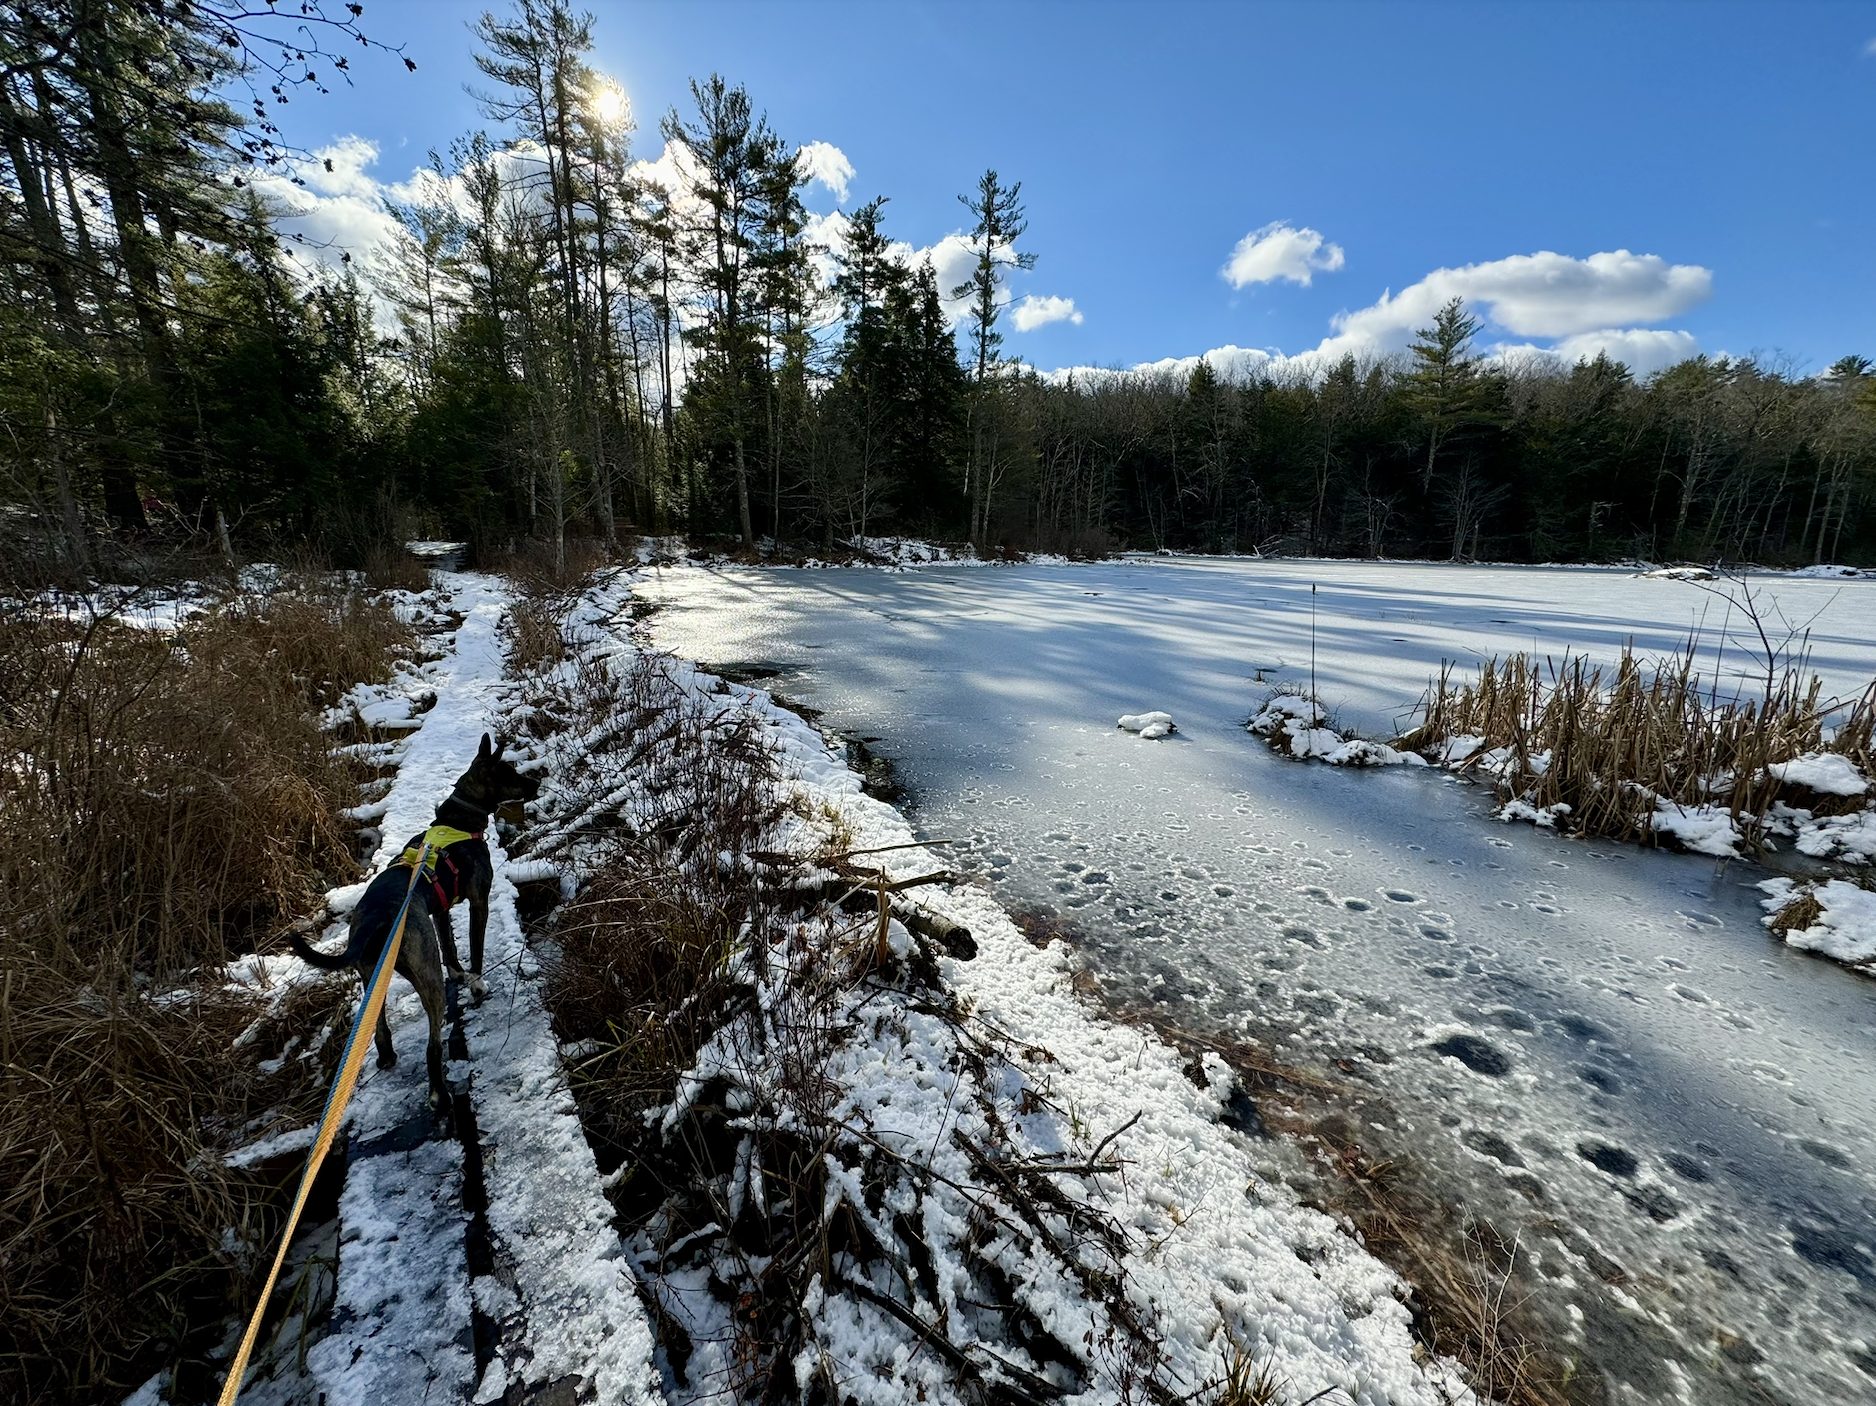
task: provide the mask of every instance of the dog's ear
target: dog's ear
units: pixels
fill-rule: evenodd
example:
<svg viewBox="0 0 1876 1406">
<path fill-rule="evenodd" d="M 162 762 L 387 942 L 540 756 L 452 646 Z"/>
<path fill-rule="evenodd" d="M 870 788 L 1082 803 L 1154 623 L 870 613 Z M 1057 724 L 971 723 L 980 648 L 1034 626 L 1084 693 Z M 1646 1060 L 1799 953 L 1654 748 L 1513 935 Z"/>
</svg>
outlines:
<svg viewBox="0 0 1876 1406">
<path fill-rule="evenodd" d="M 506 745 L 505 740 L 497 743 L 493 756 L 493 760 L 498 761 L 502 760 Z"/>
<path fill-rule="evenodd" d="M 477 756 L 477 761 L 485 761 L 491 758 L 491 739 L 489 734 L 485 732 L 481 738 L 479 750 Z"/>
</svg>

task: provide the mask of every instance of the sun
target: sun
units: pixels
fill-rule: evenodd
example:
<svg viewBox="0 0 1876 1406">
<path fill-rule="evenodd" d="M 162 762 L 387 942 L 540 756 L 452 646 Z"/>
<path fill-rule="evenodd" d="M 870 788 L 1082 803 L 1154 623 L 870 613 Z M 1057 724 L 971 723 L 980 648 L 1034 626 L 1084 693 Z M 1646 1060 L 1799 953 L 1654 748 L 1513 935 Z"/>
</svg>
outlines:
<svg viewBox="0 0 1876 1406">
<path fill-rule="evenodd" d="M 595 81 L 592 103 L 594 114 L 602 125 L 610 129 L 621 128 L 629 124 L 631 112 L 630 100 L 623 87 L 613 80 L 602 77 Z"/>
</svg>

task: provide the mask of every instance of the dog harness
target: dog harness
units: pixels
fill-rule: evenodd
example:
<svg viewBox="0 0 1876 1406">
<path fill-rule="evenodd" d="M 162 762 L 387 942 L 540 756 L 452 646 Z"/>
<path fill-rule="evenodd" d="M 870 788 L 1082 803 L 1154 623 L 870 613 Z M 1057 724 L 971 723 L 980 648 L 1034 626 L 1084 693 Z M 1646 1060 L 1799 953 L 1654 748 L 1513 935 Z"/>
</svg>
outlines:
<svg viewBox="0 0 1876 1406">
<path fill-rule="evenodd" d="M 449 847 L 464 841 L 483 839 L 483 831 L 469 832 L 442 824 L 433 824 L 421 835 L 413 839 L 396 862 L 396 866 L 415 868 L 419 865 L 426 844 L 430 851 L 429 861 L 423 864 L 421 877 L 431 888 L 442 912 L 447 913 L 462 892 L 462 879 L 457 867 L 446 852 Z M 448 872 L 450 884 L 446 892 L 441 873 L 445 868 Z"/>
</svg>

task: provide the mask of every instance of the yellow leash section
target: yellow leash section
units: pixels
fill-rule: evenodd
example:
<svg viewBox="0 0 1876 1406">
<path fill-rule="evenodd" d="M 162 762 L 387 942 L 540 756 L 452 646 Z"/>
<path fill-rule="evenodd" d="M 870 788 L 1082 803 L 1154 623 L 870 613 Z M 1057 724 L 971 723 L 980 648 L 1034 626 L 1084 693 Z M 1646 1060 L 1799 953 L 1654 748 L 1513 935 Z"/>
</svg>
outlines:
<svg viewBox="0 0 1876 1406">
<path fill-rule="evenodd" d="M 273 1264 L 226 1378 L 217 1406 L 232 1406 L 237 1399 L 263 1317 L 312 1186 L 333 1141 L 360 1074 L 367 1045 L 381 1015 L 411 903 L 431 847 L 425 843 L 389 939 L 368 982 L 334 1082 Z"/>
</svg>

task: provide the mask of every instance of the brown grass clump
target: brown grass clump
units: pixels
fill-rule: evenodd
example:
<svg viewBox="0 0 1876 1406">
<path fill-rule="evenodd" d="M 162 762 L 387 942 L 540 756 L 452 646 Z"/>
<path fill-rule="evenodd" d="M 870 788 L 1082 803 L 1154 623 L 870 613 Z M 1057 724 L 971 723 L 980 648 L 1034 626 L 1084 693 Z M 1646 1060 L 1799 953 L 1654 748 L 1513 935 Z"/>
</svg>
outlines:
<svg viewBox="0 0 1876 1406">
<path fill-rule="evenodd" d="M 384 674 L 389 643 L 402 635 L 386 614 L 363 607 L 286 595 L 232 603 L 171 636 L 99 616 L 81 625 L 20 610 L 7 624 L 0 655 L 0 743 L 17 770 L 0 810 L 0 904 L 8 939 L 79 978 L 107 960 L 159 976 L 240 953 L 278 918 L 307 910 L 334 881 L 351 875 L 350 833 L 338 817 L 357 789 L 308 711 L 362 678 Z"/>
<path fill-rule="evenodd" d="M 384 544 L 371 548 L 364 557 L 363 573 L 366 584 L 378 590 L 402 590 L 418 594 L 430 588 L 431 582 L 429 566 L 401 544 Z"/>
<path fill-rule="evenodd" d="M 1794 930 L 1802 931 L 1816 925 L 1824 910 L 1809 886 L 1800 889 L 1772 916 L 1769 926 L 1777 933 L 1781 935 Z"/>
<path fill-rule="evenodd" d="M 386 611 L 332 592 L 285 592 L 230 601 L 170 633 L 131 627 L 108 611 L 76 622 L 15 602 L 0 607 L 0 749 L 10 772 L 0 792 L 0 1368 L 0 1398 L 30 1402 L 92 1401 L 124 1393 L 178 1348 L 191 1324 L 220 1322 L 252 1271 L 241 1248 L 272 1229 L 290 1170 L 231 1170 L 221 1154 L 281 1126 L 311 1120 L 326 1076 L 324 1030 L 347 994 L 340 983 L 292 994 L 270 1015 L 260 995 L 224 986 L 220 966 L 322 901 L 323 888 L 356 872 L 341 811 L 359 792 L 308 711 L 365 678 L 383 677 L 406 635 Z M 258 1062 L 288 1053 L 272 1074 Z"/>
<path fill-rule="evenodd" d="M 1876 714 L 1876 686 L 1848 704 L 1824 698 L 1821 681 L 1795 665 L 1769 673 L 1753 693 L 1722 694 L 1700 674 L 1693 642 L 1677 655 L 1647 665 L 1626 648 L 1611 671 L 1574 656 L 1540 663 L 1525 653 L 1487 661 L 1473 683 L 1458 683 L 1447 665 L 1420 705 L 1419 722 L 1393 745 L 1439 757 L 1449 740 L 1462 735 L 1484 739 L 1462 771 L 1498 748 L 1508 753 L 1494 779 L 1501 795 L 1541 807 L 1568 805 L 1565 829 L 1653 844 L 1656 797 L 1681 806 L 1713 805 L 1727 810 L 1748 841 L 1758 837 L 1775 801 L 1794 798 L 1765 768 L 1810 752 L 1839 751 L 1867 769 Z M 1822 814 L 1846 802 L 1805 795 L 1799 801 Z"/>
<path fill-rule="evenodd" d="M 562 614 L 543 599 L 521 594 L 515 600 L 508 613 L 508 666 L 511 672 L 525 674 L 547 671 L 567 657 L 562 628 Z"/>
<path fill-rule="evenodd" d="M 337 1045 L 322 1038 L 330 1020 L 343 1017 L 342 986 L 324 983 L 295 1007 L 258 1021 L 255 1002 L 245 995 L 204 989 L 152 995 L 122 980 L 121 969 L 78 989 L 65 974 L 8 944 L 0 962 L 0 1265 L 0 1398 L 21 1402 L 88 1402 L 123 1395 L 184 1346 L 192 1325 L 221 1322 L 256 1269 L 233 1245 L 264 1245 L 275 1232 L 298 1166 L 232 1169 L 221 1156 L 228 1147 L 315 1119 Z M 289 1058 L 269 1076 L 258 1065 L 310 1035 L 317 1055 L 309 1064 Z"/>
</svg>

